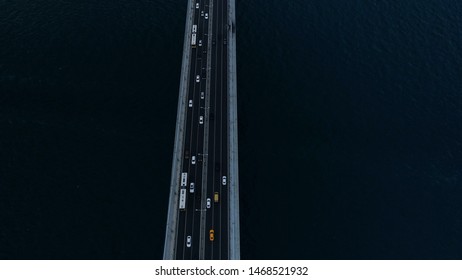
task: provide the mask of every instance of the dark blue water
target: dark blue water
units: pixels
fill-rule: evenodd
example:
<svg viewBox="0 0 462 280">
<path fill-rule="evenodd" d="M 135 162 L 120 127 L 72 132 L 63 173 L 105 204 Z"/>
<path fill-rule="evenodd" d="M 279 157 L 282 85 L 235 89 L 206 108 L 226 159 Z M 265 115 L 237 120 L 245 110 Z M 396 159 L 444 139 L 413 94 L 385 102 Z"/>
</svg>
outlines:
<svg viewBox="0 0 462 280">
<path fill-rule="evenodd" d="M 462 95 L 462 5 L 454 1 L 289 1 L 237 1 L 239 130 L 242 259 L 462 259 Z M 186 1 L 175 0 L 139 1 L 0 1 L 0 259 L 157 259 L 162 257 L 173 145 Z"/>
</svg>

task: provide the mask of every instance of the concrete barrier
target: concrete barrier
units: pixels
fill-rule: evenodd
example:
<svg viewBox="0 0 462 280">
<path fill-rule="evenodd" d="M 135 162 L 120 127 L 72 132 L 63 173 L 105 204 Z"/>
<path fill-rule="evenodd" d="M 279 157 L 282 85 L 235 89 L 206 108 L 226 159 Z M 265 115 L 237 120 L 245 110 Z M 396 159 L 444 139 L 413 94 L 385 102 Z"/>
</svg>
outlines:
<svg viewBox="0 0 462 280">
<path fill-rule="evenodd" d="M 240 233 L 239 210 L 239 196 L 238 151 L 238 132 L 237 109 L 237 81 L 236 58 L 236 32 L 235 9 L 235 0 L 229 0 L 228 5 L 229 16 L 228 19 L 228 35 L 229 39 L 228 50 L 228 71 L 229 115 L 228 129 L 229 135 L 228 145 L 229 149 L 229 188 L 230 192 L 229 209 L 230 216 L 229 249 L 229 259 L 236 260 L 240 259 Z"/>
</svg>

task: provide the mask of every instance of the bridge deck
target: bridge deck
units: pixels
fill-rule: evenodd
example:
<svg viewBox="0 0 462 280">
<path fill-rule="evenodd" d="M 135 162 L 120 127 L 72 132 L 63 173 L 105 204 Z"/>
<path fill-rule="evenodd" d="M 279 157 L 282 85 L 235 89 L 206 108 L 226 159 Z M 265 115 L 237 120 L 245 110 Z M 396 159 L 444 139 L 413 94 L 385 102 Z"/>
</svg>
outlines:
<svg viewBox="0 0 462 280">
<path fill-rule="evenodd" d="M 188 6 L 185 27 L 184 46 L 179 95 L 169 203 L 164 251 L 164 259 L 240 259 L 238 159 L 236 65 L 235 0 L 196 0 L 188 2 Z M 180 188 L 186 188 L 186 194 L 182 198 L 186 200 L 186 208 L 179 210 Z M 187 184 L 180 185 L 180 175 L 187 172 Z"/>
</svg>

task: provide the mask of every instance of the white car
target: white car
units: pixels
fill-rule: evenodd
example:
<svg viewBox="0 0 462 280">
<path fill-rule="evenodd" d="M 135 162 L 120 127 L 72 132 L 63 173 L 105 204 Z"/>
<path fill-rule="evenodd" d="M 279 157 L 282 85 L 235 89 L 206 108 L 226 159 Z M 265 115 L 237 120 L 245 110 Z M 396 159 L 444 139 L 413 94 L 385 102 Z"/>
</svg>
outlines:
<svg viewBox="0 0 462 280">
<path fill-rule="evenodd" d="M 194 193 L 195 187 L 195 186 L 194 182 L 191 182 L 190 185 L 190 193 Z"/>
<path fill-rule="evenodd" d="M 191 164 L 193 164 L 193 166 L 196 162 L 196 157 L 194 156 L 192 156 L 191 160 Z"/>
<path fill-rule="evenodd" d="M 211 206 L 211 199 L 209 198 L 207 198 L 207 208 L 210 208 Z"/>
<path fill-rule="evenodd" d="M 227 177 L 225 176 L 223 176 L 222 179 L 222 184 L 225 185 L 226 185 L 227 181 Z"/>
<path fill-rule="evenodd" d="M 205 18 L 207 21 L 208 17 L 208 13 L 205 13 Z"/>
<path fill-rule="evenodd" d="M 203 124 L 203 116 L 200 116 L 199 121 L 200 124 Z"/>
<path fill-rule="evenodd" d="M 191 244 L 192 240 L 191 236 L 187 236 L 187 242 L 186 243 L 187 247 L 191 247 Z"/>
<path fill-rule="evenodd" d="M 197 3 L 196 4 L 196 9 L 199 9 L 199 5 L 201 4 Z"/>
<path fill-rule="evenodd" d="M 201 11 L 201 16 L 204 16 L 204 11 Z"/>
<path fill-rule="evenodd" d="M 193 107 L 193 101 L 191 100 L 189 100 L 189 107 Z"/>
<path fill-rule="evenodd" d="M 199 40 L 198 43 L 199 46 L 202 46 L 202 40 Z"/>
<path fill-rule="evenodd" d="M 200 75 L 197 75 L 196 78 L 196 82 L 199 83 L 200 81 Z"/>
<path fill-rule="evenodd" d="M 205 96 L 203 91 L 202 93 L 201 91 L 201 99 L 204 99 L 204 95 Z"/>
</svg>

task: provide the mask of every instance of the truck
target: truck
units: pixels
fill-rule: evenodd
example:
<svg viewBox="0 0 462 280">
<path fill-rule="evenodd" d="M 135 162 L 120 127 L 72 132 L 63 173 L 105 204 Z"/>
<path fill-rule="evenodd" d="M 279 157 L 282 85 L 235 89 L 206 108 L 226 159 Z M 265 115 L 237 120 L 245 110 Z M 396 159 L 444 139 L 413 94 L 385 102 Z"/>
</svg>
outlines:
<svg viewBox="0 0 462 280">
<path fill-rule="evenodd" d="M 179 209 L 183 211 L 185 210 L 186 204 L 186 189 L 181 189 L 180 192 Z"/>
<path fill-rule="evenodd" d="M 181 187 L 186 187 L 187 185 L 187 174 L 188 176 L 187 172 L 183 172 L 181 175 Z"/>
<path fill-rule="evenodd" d="M 191 43 L 192 47 L 195 48 L 196 46 L 196 33 L 194 33 L 192 34 Z"/>
</svg>

